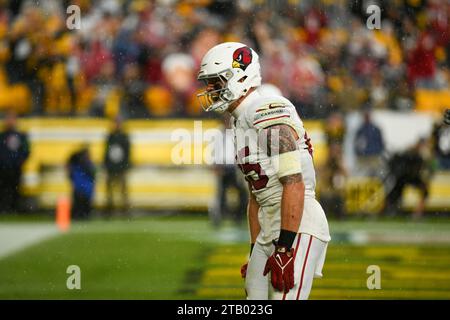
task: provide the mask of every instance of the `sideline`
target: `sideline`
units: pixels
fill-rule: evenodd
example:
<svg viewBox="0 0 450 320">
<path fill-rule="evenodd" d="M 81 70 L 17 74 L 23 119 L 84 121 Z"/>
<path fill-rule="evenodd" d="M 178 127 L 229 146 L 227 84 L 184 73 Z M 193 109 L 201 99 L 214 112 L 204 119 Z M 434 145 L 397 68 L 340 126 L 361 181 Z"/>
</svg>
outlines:
<svg viewBox="0 0 450 320">
<path fill-rule="evenodd" d="M 0 223 L 0 260 L 8 256 L 24 249 L 28 247 L 53 237 L 61 233 L 53 223 L 40 224 L 32 223 Z"/>
</svg>

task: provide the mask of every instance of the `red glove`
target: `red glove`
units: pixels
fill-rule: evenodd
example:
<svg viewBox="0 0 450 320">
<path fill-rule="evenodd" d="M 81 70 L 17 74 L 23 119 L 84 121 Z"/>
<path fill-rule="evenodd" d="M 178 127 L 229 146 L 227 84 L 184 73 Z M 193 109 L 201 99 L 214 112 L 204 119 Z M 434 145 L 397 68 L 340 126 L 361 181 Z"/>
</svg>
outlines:
<svg viewBox="0 0 450 320">
<path fill-rule="evenodd" d="M 294 249 L 292 248 L 288 250 L 286 247 L 276 245 L 274 253 L 269 258 L 266 263 L 263 275 L 266 276 L 270 270 L 271 274 L 271 281 L 272 285 L 276 290 L 281 291 L 288 293 L 290 289 L 294 288 Z"/>
<path fill-rule="evenodd" d="M 246 263 L 245 264 L 241 266 L 241 277 L 245 279 L 246 277 L 247 270 L 248 266 L 248 262 Z"/>
</svg>

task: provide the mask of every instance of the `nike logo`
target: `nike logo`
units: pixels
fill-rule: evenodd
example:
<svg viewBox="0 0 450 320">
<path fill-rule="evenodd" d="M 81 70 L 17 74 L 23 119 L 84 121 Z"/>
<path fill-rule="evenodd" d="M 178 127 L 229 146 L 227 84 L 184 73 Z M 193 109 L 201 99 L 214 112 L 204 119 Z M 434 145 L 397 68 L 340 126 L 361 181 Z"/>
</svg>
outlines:
<svg viewBox="0 0 450 320">
<path fill-rule="evenodd" d="M 280 256 L 277 255 L 276 258 L 279 262 L 280 265 L 283 265 L 283 262 Z"/>
<path fill-rule="evenodd" d="M 283 108 L 286 106 L 282 104 L 269 104 L 268 108 L 270 109 L 277 108 Z"/>
</svg>

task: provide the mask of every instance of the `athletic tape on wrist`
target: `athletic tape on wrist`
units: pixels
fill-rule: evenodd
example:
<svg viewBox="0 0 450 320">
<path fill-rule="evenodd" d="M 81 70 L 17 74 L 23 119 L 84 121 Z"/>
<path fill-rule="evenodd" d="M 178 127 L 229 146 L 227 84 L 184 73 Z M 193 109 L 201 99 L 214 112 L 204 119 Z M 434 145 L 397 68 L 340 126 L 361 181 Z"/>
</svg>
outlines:
<svg viewBox="0 0 450 320">
<path fill-rule="evenodd" d="M 281 229 L 278 241 L 278 245 L 281 246 L 285 247 L 288 249 L 292 248 L 293 243 L 297 234 L 297 233 L 292 231 Z"/>
</svg>

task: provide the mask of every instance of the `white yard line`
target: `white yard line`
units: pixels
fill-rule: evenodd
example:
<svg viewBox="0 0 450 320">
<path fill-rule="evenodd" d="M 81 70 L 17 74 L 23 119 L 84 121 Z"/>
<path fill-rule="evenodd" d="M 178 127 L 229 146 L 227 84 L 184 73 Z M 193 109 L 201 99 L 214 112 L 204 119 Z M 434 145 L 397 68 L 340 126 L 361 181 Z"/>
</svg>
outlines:
<svg viewBox="0 0 450 320">
<path fill-rule="evenodd" d="M 0 259 L 37 243 L 55 236 L 60 233 L 54 224 L 41 224 L 43 223 L 36 224 L 26 223 L 22 224 L 14 223 L 0 223 Z"/>
</svg>

